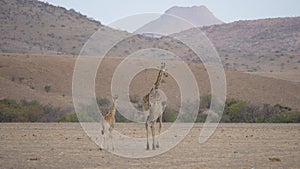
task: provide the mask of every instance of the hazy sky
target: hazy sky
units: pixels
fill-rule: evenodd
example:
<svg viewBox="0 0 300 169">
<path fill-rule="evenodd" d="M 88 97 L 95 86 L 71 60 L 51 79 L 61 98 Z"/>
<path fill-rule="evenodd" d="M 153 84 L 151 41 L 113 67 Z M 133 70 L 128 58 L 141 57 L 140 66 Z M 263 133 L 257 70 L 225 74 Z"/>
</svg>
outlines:
<svg viewBox="0 0 300 169">
<path fill-rule="evenodd" d="M 181 6 L 206 5 L 215 15 L 215 16 L 225 22 L 230 22 L 240 20 L 248 20 L 252 19 L 281 17 L 300 16 L 300 0 L 125 0 L 106 0 L 108 1 L 100 0 L 42 0 L 54 5 L 58 5 L 68 9 L 72 8 L 81 13 L 97 20 L 106 25 L 127 16 L 144 13 L 162 13 L 174 5 Z"/>
</svg>

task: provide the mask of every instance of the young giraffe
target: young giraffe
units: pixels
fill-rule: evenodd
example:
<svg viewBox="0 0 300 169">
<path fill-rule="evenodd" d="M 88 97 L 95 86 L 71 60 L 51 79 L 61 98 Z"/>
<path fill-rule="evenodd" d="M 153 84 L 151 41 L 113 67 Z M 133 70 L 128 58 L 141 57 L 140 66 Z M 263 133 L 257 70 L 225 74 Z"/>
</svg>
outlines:
<svg viewBox="0 0 300 169">
<path fill-rule="evenodd" d="M 155 148 L 159 148 L 159 144 L 158 140 L 155 147 L 155 125 L 158 118 L 159 120 L 159 134 L 160 134 L 162 127 L 162 115 L 166 105 L 162 99 L 162 98 L 158 90 L 158 88 L 161 83 L 163 76 L 167 77 L 168 75 L 166 71 L 165 64 L 166 63 L 162 63 L 162 65 L 155 83 L 154 82 L 154 86 L 146 96 L 144 96 L 143 101 L 143 111 L 148 111 L 149 109 L 149 114 L 146 121 L 145 125 L 147 134 L 147 150 L 149 150 L 148 132 L 148 128 L 149 124 L 150 124 L 152 135 L 153 143 L 152 145 L 152 149 L 155 150 Z"/>
<path fill-rule="evenodd" d="M 115 124 L 115 116 L 116 108 L 117 96 L 114 96 L 113 99 L 113 104 L 111 108 L 107 114 L 101 119 L 102 130 L 101 132 L 103 136 L 103 143 L 105 147 L 106 145 L 108 149 L 109 148 L 106 142 L 106 138 L 108 133 L 111 142 L 112 150 L 114 150 L 114 146 L 113 141 L 112 132 L 114 128 Z M 103 145 L 102 147 L 104 148 Z"/>
</svg>

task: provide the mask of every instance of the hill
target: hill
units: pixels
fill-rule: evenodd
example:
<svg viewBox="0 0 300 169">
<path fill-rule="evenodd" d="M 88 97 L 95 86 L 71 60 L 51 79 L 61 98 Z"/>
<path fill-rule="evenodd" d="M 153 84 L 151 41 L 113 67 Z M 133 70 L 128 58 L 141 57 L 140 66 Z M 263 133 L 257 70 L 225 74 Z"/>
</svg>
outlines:
<svg viewBox="0 0 300 169">
<path fill-rule="evenodd" d="M 68 10 L 62 7 L 58 7 L 36 0 L 0 0 L 0 29 L 0 52 L 7 53 L 28 53 L 51 54 L 62 54 L 77 55 L 84 44 L 93 33 L 99 30 L 105 34 L 112 34 L 121 36 L 126 32 L 117 31 L 103 25 L 100 22 L 79 13 L 72 9 Z"/>
<path fill-rule="evenodd" d="M 217 49 L 221 56 L 223 63 L 226 67 L 241 71 L 262 72 L 299 71 L 300 67 L 300 17 L 295 17 L 293 18 L 282 18 L 266 19 L 246 21 L 239 21 L 231 23 L 206 27 L 201 28 Z M 184 34 L 186 33 L 191 34 L 195 30 L 188 30 L 191 32 L 181 32 Z"/>
<path fill-rule="evenodd" d="M 135 33 L 148 32 L 164 32 L 166 35 L 179 32 L 193 27 L 197 27 L 208 26 L 216 24 L 220 24 L 224 23 L 213 15 L 213 14 L 207 7 L 203 6 L 184 7 L 174 6 L 169 9 L 157 19 L 148 23 L 142 27 L 138 29 Z"/>
<path fill-rule="evenodd" d="M 199 27 L 215 47 L 219 54 L 225 68 L 245 72 L 276 72 L 299 72 L 300 66 L 300 23 L 300 17 L 296 17 L 292 18 L 280 18 L 245 21 L 240 21 L 226 24 L 222 24 L 210 26 Z M 138 50 L 148 48 L 158 48 L 177 54 L 182 60 L 191 61 L 195 63 L 200 63 L 201 61 L 188 46 L 173 38 L 164 36 L 160 38 L 142 37 L 144 36 L 135 35 L 117 44 L 110 52 L 110 56 L 115 56 L 124 57 Z M 202 49 L 203 39 L 194 35 L 199 34 L 199 28 L 193 28 L 172 35 L 172 37 L 182 37 L 197 44 L 199 49 Z"/>
<path fill-rule="evenodd" d="M 87 40 L 98 30 L 98 37 L 100 37 L 102 42 L 111 43 L 114 39 L 131 35 L 125 32 L 112 29 L 71 9 L 69 10 L 42 2 L 35 0 L 4 0 L 0 2 L 0 52 L 5 53 L 52 54 L 67 55 L 77 55 Z M 300 67 L 300 24 L 300 17 L 292 18 L 280 18 L 256 20 L 244 21 L 239 21 L 231 23 L 199 27 L 207 36 L 214 45 L 219 53 L 224 66 L 229 69 L 250 72 L 287 72 L 298 72 Z M 155 38 L 150 38 L 137 35 L 133 35 L 112 47 L 109 56 L 125 57 L 137 50 L 148 48 L 158 48 L 178 54 L 182 59 L 196 63 L 202 62 L 194 55 L 192 50 L 188 48 L 183 44 L 169 37 Z M 212 13 L 207 8 L 203 7 L 174 7 L 166 11 L 166 13 L 179 16 L 190 20 L 199 26 L 204 22 L 205 18 L 213 18 Z M 201 43 L 201 39 L 192 39 L 195 32 L 195 29 L 189 29 L 177 34 L 180 36 L 187 36 L 197 43 Z M 195 23 L 199 20 L 201 17 L 201 23 Z"/>
</svg>

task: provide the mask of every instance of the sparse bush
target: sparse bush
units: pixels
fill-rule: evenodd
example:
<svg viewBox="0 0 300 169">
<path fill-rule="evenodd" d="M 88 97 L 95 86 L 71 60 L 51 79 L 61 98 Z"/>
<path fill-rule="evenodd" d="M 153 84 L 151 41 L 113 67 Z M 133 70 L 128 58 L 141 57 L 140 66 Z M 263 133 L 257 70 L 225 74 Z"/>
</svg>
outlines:
<svg viewBox="0 0 300 169">
<path fill-rule="evenodd" d="M 276 50 L 275 53 L 280 53 L 280 51 L 278 50 Z"/>
<path fill-rule="evenodd" d="M 283 106 L 279 104 L 277 104 L 273 106 L 268 104 L 264 104 L 263 106 L 252 105 L 242 101 L 238 101 L 234 100 L 236 101 L 227 101 L 226 104 L 225 111 L 221 122 L 236 122 L 257 123 L 299 123 L 300 121 L 300 112 L 291 112 L 292 109 L 286 106 Z M 225 118 L 227 118 L 231 119 L 229 121 Z"/>
<path fill-rule="evenodd" d="M 201 123 L 205 122 L 206 118 L 207 118 L 207 114 L 205 114 L 201 112 L 199 112 L 197 117 L 196 122 L 201 122 Z"/>
<path fill-rule="evenodd" d="M 127 50 L 126 50 L 123 52 L 127 55 L 129 55 L 131 53 Z"/>
<path fill-rule="evenodd" d="M 260 111 L 260 107 L 256 105 L 250 105 L 248 104 L 246 108 L 246 113 L 244 117 L 245 122 L 250 123 L 254 123 L 259 122 L 259 118 L 261 115 L 259 109 Z"/>
<path fill-rule="evenodd" d="M 230 121 L 233 122 L 243 122 L 244 120 L 244 113 L 242 112 L 246 112 L 246 102 L 241 101 L 237 101 L 237 102 L 230 105 L 226 110 L 228 110 L 224 113 L 227 114 L 228 114 L 230 118 Z"/>
<path fill-rule="evenodd" d="M 96 113 L 95 115 L 96 111 L 90 111 L 88 107 L 86 110 L 83 110 L 79 112 L 78 111 L 76 115 L 76 112 L 75 115 L 73 115 L 71 114 L 69 118 L 74 118 L 72 119 L 76 118 L 73 116 L 78 115 L 75 117 L 79 120 L 78 121 L 80 120 L 80 122 L 93 122 L 100 121 L 100 119 L 95 119 L 98 117 L 101 117 L 96 115 Z"/>
<path fill-rule="evenodd" d="M 110 102 L 107 98 L 103 98 L 99 97 L 97 99 L 97 103 L 101 112 L 103 115 L 107 113 L 109 110 L 111 106 L 110 107 Z"/>
<path fill-rule="evenodd" d="M 291 108 L 286 106 L 282 106 L 281 104 L 277 104 L 273 107 L 278 108 L 282 111 L 287 110 L 287 111 L 291 111 L 292 109 Z"/>
<path fill-rule="evenodd" d="M 176 111 L 172 109 L 167 107 L 164 112 L 163 115 L 162 119 L 164 123 L 165 122 L 174 122 L 176 120 L 178 113 L 177 111 L 176 113 Z"/>
<path fill-rule="evenodd" d="M 120 122 L 125 123 L 132 122 L 123 116 L 117 111 L 115 116 L 116 122 Z"/>
<path fill-rule="evenodd" d="M 51 88 L 51 85 L 46 85 L 45 84 L 44 89 L 47 93 L 50 92 Z"/>
<path fill-rule="evenodd" d="M 269 122 L 276 123 L 299 123 L 300 121 L 300 112 L 284 112 L 277 114 L 271 117 L 271 120 L 270 118 Z"/>
<path fill-rule="evenodd" d="M 296 56 L 289 56 L 290 59 L 292 59 Z"/>
<path fill-rule="evenodd" d="M 130 102 L 133 103 L 138 103 L 140 99 L 139 98 L 137 95 L 133 95 L 132 97 L 130 94 L 129 99 L 130 97 Z"/>
<path fill-rule="evenodd" d="M 55 34 L 53 33 L 49 33 L 46 35 L 52 38 L 56 37 L 55 36 Z"/>
<path fill-rule="evenodd" d="M 281 161 L 281 159 L 277 157 L 273 157 L 268 159 L 272 162 L 277 162 Z"/>
<path fill-rule="evenodd" d="M 106 98 L 97 98 L 97 104 L 100 106 L 109 105 L 110 103 L 110 101 Z"/>
<path fill-rule="evenodd" d="M 56 121 L 56 119 L 54 119 L 53 114 L 57 114 L 60 112 L 60 108 L 54 108 L 48 105 L 42 105 L 37 101 L 30 101 L 22 100 L 18 103 L 17 101 L 8 99 L 3 99 L 5 100 L 0 100 L 0 122 L 45 122 Z"/>
<path fill-rule="evenodd" d="M 22 82 L 25 78 L 22 76 L 19 77 L 19 82 Z"/>
<path fill-rule="evenodd" d="M 211 95 L 207 95 L 200 98 L 200 108 L 201 110 L 208 109 L 210 108 L 212 96 Z"/>
</svg>

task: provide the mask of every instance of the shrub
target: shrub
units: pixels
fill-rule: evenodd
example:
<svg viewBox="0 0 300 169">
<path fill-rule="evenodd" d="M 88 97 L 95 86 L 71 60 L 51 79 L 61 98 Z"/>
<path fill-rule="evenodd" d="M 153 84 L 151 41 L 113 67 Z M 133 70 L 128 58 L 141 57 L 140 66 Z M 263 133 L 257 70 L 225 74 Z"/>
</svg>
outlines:
<svg viewBox="0 0 300 169">
<path fill-rule="evenodd" d="M 270 104 L 264 104 L 261 110 L 261 114 L 264 116 L 262 118 L 263 122 L 271 122 L 270 120 L 272 117 L 273 116 L 279 113 L 280 113 L 280 109 L 277 108 L 277 107 L 269 105 Z"/>
<path fill-rule="evenodd" d="M 99 107 L 99 108 L 103 115 L 107 113 L 109 111 L 110 107 L 111 107 L 110 102 L 107 98 L 103 98 L 99 97 L 97 99 L 97 103 Z"/>
<path fill-rule="evenodd" d="M 281 161 L 281 159 L 277 157 L 273 157 L 268 159 L 272 162 L 277 162 Z"/>
<path fill-rule="evenodd" d="M 246 111 L 246 102 L 240 101 L 237 102 L 232 104 L 225 110 L 228 110 L 224 113 L 227 114 L 230 116 L 230 121 L 233 122 L 244 122 L 244 115 Z"/>
<path fill-rule="evenodd" d="M 277 114 L 272 117 L 271 116 L 270 122 L 275 123 L 299 123 L 300 121 L 300 112 L 283 112 L 278 114 Z"/>
<path fill-rule="evenodd" d="M 22 82 L 25 78 L 22 76 L 19 77 L 19 82 Z"/>
<path fill-rule="evenodd" d="M 138 103 L 140 99 L 139 98 L 137 95 L 131 96 L 130 94 L 129 99 L 130 97 L 130 102 L 133 103 Z"/>
<path fill-rule="evenodd" d="M 176 111 L 172 109 L 167 107 L 164 112 L 163 114 L 162 121 L 165 122 L 174 122 L 176 120 L 178 113 L 177 111 L 176 113 Z"/>
<path fill-rule="evenodd" d="M 282 111 L 287 110 L 287 111 L 291 111 L 292 109 L 291 108 L 286 106 L 282 106 L 281 104 L 277 104 L 273 107 L 278 108 Z"/>
<path fill-rule="evenodd" d="M 110 103 L 110 102 L 107 98 L 103 98 L 99 97 L 101 98 L 97 98 L 97 104 L 100 106 L 109 105 Z"/>
<path fill-rule="evenodd" d="M 123 116 L 117 111 L 115 117 L 116 122 L 126 122 L 124 123 L 132 122 Z"/>
<path fill-rule="evenodd" d="M 201 113 L 199 113 L 197 117 L 196 122 L 203 122 L 201 123 L 205 122 L 206 118 L 207 118 L 207 114 Z"/>
<path fill-rule="evenodd" d="M 57 114 L 61 111 L 60 110 L 59 108 L 54 108 L 48 105 L 42 105 L 37 101 L 30 101 L 22 100 L 18 103 L 17 101 L 8 99 L 3 99 L 5 100 L 0 100 L 0 122 L 43 122 L 56 121 L 56 120 L 53 116 L 53 114 Z"/>
<path fill-rule="evenodd" d="M 201 110 L 208 109 L 210 108 L 212 96 L 211 95 L 207 95 L 200 98 L 200 108 Z"/>
<path fill-rule="evenodd" d="M 44 89 L 47 93 L 50 92 L 51 88 L 51 85 L 46 85 L 45 84 Z"/>
<path fill-rule="evenodd" d="M 78 122 L 78 120 L 77 116 L 75 112 L 72 112 L 67 114 L 58 120 L 60 121 L 58 122 Z"/>
</svg>

